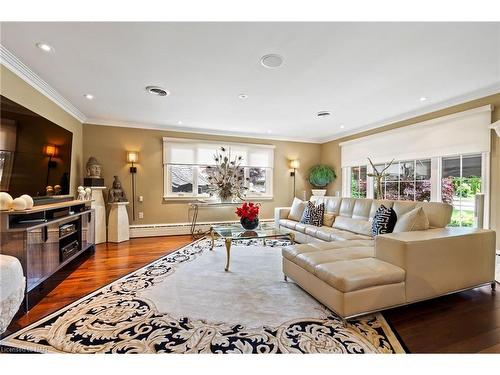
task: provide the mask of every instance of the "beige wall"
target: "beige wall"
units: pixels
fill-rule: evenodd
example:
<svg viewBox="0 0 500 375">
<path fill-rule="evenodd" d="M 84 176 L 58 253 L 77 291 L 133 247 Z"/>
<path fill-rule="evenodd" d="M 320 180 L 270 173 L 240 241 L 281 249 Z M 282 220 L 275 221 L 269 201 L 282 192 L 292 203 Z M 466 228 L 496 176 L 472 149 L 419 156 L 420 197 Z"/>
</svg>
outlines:
<svg viewBox="0 0 500 375">
<path fill-rule="evenodd" d="M 2 65 L 0 65 L 0 94 L 17 103 L 40 115 L 73 133 L 71 165 L 70 193 L 75 193 L 77 186 L 82 182 L 82 148 L 83 140 L 81 123 L 49 99 Z"/>
<path fill-rule="evenodd" d="M 396 123 L 372 130 L 363 132 L 327 143 L 321 145 L 321 162 L 332 165 L 336 171 L 341 171 L 341 156 L 339 143 L 368 135 L 382 132 L 388 130 L 398 128 L 439 117 L 466 110 L 490 104 L 494 106 L 494 110 L 492 113 L 492 123 L 500 119 L 500 93 L 494 95 L 461 104 Z M 491 136 L 490 193 L 491 204 L 490 209 L 490 218 L 491 228 L 500 231 L 500 139 L 493 130 Z M 338 177 L 334 184 L 329 187 L 329 195 L 335 191 L 341 191 L 342 182 L 340 173 L 338 173 Z M 500 248 L 500 233 L 497 233 L 497 248 Z"/>
<path fill-rule="evenodd" d="M 169 201 L 163 202 L 162 136 L 174 137 L 268 144 L 275 144 L 274 189 L 274 199 L 270 201 L 263 201 L 263 206 L 261 218 L 266 219 L 272 218 L 274 214 L 274 207 L 290 205 L 293 195 L 293 179 L 289 173 L 289 160 L 298 158 L 301 163 L 301 167 L 297 174 L 297 195 L 301 197 L 301 192 L 306 189 L 310 195 L 310 188 L 305 179 L 306 172 L 313 165 L 319 162 L 321 145 L 317 144 L 231 137 L 212 136 L 199 134 L 94 125 L 84 124 L 83 138 L 84 162 L 91 156 L 95 156 L 102 165 L 106 186 L 111 186 L 113 175 L 118 175 L 130 200 L 131 195 L 131 177 L 126 160 L 126 150 L 139 151 L 140 160 L 136 177 L 136 196 L 142 195 L 144 199 L 143 203 L 136 202 L 136 210 L 144 212 L 144 220 L 134 220 L 133 224 L 170 223 L 183 223 L 188 222 L 188 207 L 187 202 Z M 236 220 L 235 207 L 230 208 L 200 209 L 198 221 Z"/>
</svg>

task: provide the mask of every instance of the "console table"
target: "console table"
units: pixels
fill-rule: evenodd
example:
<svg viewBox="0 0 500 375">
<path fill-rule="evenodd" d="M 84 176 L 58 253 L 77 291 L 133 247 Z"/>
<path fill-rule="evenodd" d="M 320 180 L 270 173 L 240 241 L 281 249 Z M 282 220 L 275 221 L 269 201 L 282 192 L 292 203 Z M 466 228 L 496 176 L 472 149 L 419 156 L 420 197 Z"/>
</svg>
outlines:
<svg viewBox="0 0 500 375">
<path fill-rule="evenodd" d="M 26 280 L 24 307 L 26 312 L 63 279 L 55 276 L 56 272 L 61 271 L 73 260 L 87 250 L 93 251 L 95 246 L 94 209 L 90 208 L 91 201 L 72 200 L 64 202 L 36 206 L 29 210 L 19 211 L 0 211 L 0 253 L 16 257 L 21 263 Z"/>
<path fill-rule="evenodd" d="M 204 231 L 196 229 L 199 210 L 201 207 L 212 208 L 223 208 L 233 206 L 238 206 L 242 204 L 242 201 L 238 202 L 231 202 L 209 201 L 198 200 L 193 202 L 188 203 L 189 208 L 193 210 L 193 214 L 190 227 L 190 233 L 194 239 L 202 237 L 210 232 L 210 230 Z"/>
</svg>

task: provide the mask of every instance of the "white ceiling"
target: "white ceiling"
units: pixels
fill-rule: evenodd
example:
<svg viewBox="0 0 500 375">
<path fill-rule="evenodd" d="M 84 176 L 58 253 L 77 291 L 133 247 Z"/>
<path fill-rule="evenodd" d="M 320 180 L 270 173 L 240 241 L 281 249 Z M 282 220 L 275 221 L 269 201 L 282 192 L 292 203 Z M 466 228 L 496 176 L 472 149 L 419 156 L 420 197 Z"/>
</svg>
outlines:
<svg viewBox="0 0 500 375">
<path fill-rule="evenodd" d="M 500 91 L 500 23 L 107 23 L 1 23 L 1 43 L 84 114 L 89 123 L 133 125 L 137 126 L 319 142 L 485 95 Z M 278 69 L 267 69 L 260 65 L 260 56 L 275 52 L 285 57 L 284 65 Z M 146 85 L 161 85 L 172 93 L 167 97 L 153 97 L 143 90 Z M 55 49 L 55 53 L 45 53 L 34 46 L 38 41 L 48 43 Z M 316 112 L 329 109 L 334 114 L 327 118 L 316 118 Z M 90 102 L 82 96 L 88 92 L 96 98 Z M 249 95 L 247 100 L 237 99 L 240 92 Z M 419 97 L 428 97 L 422 103 Z"/>
</svg>

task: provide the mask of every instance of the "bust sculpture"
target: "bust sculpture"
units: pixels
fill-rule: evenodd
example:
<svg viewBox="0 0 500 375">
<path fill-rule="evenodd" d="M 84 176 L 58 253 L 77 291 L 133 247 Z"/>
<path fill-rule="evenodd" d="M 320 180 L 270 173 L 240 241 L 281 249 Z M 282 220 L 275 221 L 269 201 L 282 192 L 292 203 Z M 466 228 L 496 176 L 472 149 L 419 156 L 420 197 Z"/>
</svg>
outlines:
<svg viewBox="0 0 500 375">
<path fill-rule="evenodd" d="M 112 186 L 113 187 L 109 189 L 108 194 L 108 203 L 125 202 L 127 202 L 127 199 L 125 193 L 122 188 L 121 183 L 118 178 L 118 176 L 114 176 L 114 180 Z"/>
<path fill-rule="evenodd" d="M 101 178 L 101 166 L 98 162 L 96 158 L 91 156 L 88 160 L 86 164 L 86 167 L 87 177 L 96 178 Z"/>
<path fill-rule="evenodd" d="M 86 164 L 86 176 L 88 176 L 84 178 L 84 185 L 94 187 L 104 187 L 104 180 L 101 175 L 102 173 L 101 165 L 94 156 L 90 156 Z"/>
</svg>

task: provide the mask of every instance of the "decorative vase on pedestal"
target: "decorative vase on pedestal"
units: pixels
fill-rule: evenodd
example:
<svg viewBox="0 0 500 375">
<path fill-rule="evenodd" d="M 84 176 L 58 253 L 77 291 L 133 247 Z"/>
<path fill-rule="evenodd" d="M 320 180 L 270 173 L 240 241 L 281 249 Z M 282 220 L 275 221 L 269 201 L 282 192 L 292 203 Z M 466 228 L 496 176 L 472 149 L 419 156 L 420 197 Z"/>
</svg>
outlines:
<svg viewBox="0 0 500 375">
<path fill-rule="evenodd" d="M 241 224 L 244 229 L 251 230 L 257 228 L 259 224 L 259 220 L 260 219 L 256 218 L 253 220 L 251 220 L 247 218 L 241 218 L 240 221 Z"/>
<path fill-rule="evenodd" d="M 232 203 L 233 201 L 233 197 L 231 196 L 229 197 L 220 197 L 221 204 L 222 203 Z"/>
<path fill-rule="evenodd" d="M 325 189 L 311 189 L 312 193 L 312 195 L 317 196 L 324 196 L 326 195 L 326 191 L 328 190 Z"/>
</svg>

